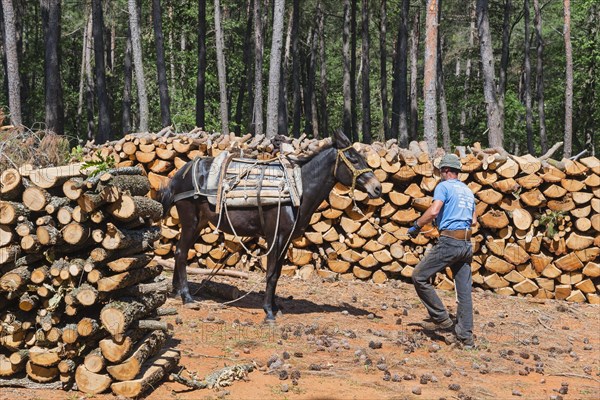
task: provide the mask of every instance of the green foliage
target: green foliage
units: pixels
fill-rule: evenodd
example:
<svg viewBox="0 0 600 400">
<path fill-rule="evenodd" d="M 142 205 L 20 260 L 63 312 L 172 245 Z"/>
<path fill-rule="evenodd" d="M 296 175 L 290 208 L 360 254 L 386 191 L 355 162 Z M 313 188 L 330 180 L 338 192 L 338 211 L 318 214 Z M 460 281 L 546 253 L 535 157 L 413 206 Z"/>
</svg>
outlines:
<svg viewBox="0 0 600 400">
<path fill-rule="evenodd" d="M 104 158 L 99 150 L 96 154 L 94 159 L 87 161 L 82 165 L 81 170 L 86 171 L 88 176 L 93 177 L 98 175 L 111 169 L 115 167 L 115 160 L 114 156 L 110 155 Z"/>
<path fill-rule="evenodd" d="M 541 226 L 545 227 L 545 236 L 551 238 L 558 232 L 558 226 L 563 218 L 565 213 L 561 211 L 551 211 L 548 213 L 544 214 L 539 218 L 539 222 Z"/>
<path fill-rule="evenodd" d="M 72 148 L 70 154 L 70 161 L 73 162 L 79 162 L 83 161 L 84 155 L 83 148 L 81 145 L 77 145 L 77 146 Z"/>
</svg>

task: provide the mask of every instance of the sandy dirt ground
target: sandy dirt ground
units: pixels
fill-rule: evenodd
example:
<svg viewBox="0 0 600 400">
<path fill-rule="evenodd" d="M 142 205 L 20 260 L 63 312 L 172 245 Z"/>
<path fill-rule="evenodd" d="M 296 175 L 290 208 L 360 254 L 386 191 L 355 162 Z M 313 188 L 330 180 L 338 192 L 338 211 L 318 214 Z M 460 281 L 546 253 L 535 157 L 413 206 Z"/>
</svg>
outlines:
<svg viewBox="0 0 600 400">
<path fill-rule="evenodd" d="M 282 277 L 277 292 L 284 313 L 274 325 L 263 324 L 262 297 L 262 275 L 252 273 L 249 280 L 218 277 L 213 279 L 226 291 L 234 287 L 251 293 L 239 302 L 226 306 L 221 305 L 224 299 L 205 295 L 198 310 L 182 308 L 179 299 L 169 299 L 167 306 L 177 307 L 178 315 L 162 317 L 175 328 L 169 345 L 182 351 L 180 365 L 200 378 L 227 365 L 255 363 L 256 369 L 247 375 L 247 379 L 218 390 L 210 389 L 192 390 L 176 382 L 163 382 L 146 398 L 154 399 L 412 399 L 600 399 L 600 308 L 592 305 L 499 296 L 489 292 L 474 290 L 476 349 L 467 350 L 447 345 L 441 336 L 424 334 L 417 324 L 427 316 L 411 284 L 395 281 L 379 285 L 366 282 L 324 281 L 316 276 L 305 281 L 298 278 Z M 111 394 L 87 396 L 78 392 L 0 388 L 0 399 L 115 399 Z M 456 309 L 454 292 L 439 292 L 452 313 Z"/>
</svg>

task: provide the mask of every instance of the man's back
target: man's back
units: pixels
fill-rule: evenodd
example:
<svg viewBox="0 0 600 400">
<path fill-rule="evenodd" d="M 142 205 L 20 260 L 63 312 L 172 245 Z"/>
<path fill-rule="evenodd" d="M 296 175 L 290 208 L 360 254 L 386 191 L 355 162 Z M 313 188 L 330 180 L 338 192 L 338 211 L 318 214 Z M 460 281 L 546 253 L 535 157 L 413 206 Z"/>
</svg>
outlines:
<svg viewBox="0 0 600 400">
<path fill-rule="evenodd" d="M 438 184 L 434 192 L 434 200 L 441 200 L 444 204 L 436 219 L 436 222 L 439 230 L 462 230 L 469 229 L 471 225 L 475 206 L 474 196 L 469 187 L 457 179 L 449 179 Z"/>
</svg>

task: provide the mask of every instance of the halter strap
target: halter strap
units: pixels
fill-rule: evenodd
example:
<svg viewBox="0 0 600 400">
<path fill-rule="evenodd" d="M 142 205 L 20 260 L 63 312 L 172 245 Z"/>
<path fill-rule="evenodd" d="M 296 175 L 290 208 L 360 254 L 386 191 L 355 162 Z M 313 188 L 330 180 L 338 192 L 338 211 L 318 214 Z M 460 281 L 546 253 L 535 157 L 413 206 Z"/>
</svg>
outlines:
<svg viewBox="0 0 600 400">
<path fill-rule="evenodd" d="M 334 170 L 334 176 L 337 171 L 339 158 L 341 159 L 351 172 L 353 176 L 352 181 L 351 190 L 349 194 L 350 198 L 354 199 L 354 192 L 356 184 L 357 178 L 364 173 L 373 172 L 371 168 L 358 169 L 354 167 L 354 166 L 348 159 L 344 152 L 354 147 L 351 145 L 345 148 L 337 150 L 337 155 Z"/>
</svg>

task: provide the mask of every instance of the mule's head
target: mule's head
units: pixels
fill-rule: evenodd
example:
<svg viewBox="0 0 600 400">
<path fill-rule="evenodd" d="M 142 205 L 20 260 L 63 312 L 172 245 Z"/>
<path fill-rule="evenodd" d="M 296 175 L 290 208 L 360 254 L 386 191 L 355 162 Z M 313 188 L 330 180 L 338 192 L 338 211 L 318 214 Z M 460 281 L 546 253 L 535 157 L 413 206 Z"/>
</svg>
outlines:
<svg viewBox="0 0 600 400">
<path fill-rule="evenodd" d="M 370 198 L 377 198 L 381 196 L 382 191 L 381 184 L 367 164 L 364 158 L 352 145 L 350 141 L 340 129 L 334 132 L 333 141 L 333 145 L 337 152 L 336 161 L 334 169 L 335 179 L 354 190 L 355 187 L 362 191 L 366 192 Z"/>
</svg>

